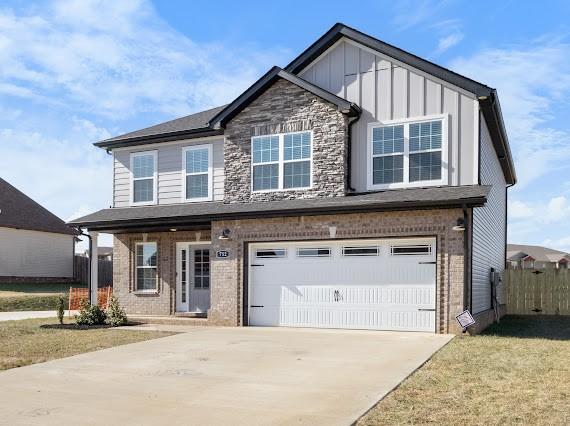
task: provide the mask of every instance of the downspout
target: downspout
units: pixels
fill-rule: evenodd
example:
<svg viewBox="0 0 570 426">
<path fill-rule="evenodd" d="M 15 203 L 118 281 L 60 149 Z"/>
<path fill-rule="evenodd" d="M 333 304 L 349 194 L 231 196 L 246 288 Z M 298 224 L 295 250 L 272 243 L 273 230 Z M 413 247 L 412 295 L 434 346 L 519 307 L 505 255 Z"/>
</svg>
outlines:
<svg viewBox="0 0 570 426">
<path fill-rule="evenodd" d="M 92 237 L 88 234 L 84 233 L 80 227 L 77 228 L 79 235 L 87 237 L 89 240 L 89 244 L 88 248 L 89 252 L 88 273 L 87 281 L 88 287 L 88 292 L 90 298 L 91 296 L 91 289 L 92 285 L 91 280 L 91 273 L 92 263 L 91 259 L 92 255 Z"/>
<path fill-rule="evenodd" d="M 351 172 L 352 168 L 351 164 L 352 154 L 352 128 L 353 124 L 357 122 L 360 118 L 361 114 L 359 114 L 355 117 L 349 118 L 348 129 L 347 154 L 347 189 L 349 193 L 353 193 L 357 191 L 352 187 L 352 174 Z"/>
<path fill-rule="evenodd" d="M 469 274 L 471 267 L 471 261 L 467 259 L 471 259 L 471 251 L 469 241 L 469 237 L 472 226 L 469 217 L 467 208 L 464 204 L 463 209 L 464 233 L 464 300 L 464 309 L 471 311 L 472 305 L 472 289 L 471 285 L 469 281 Z"/>
</svg>

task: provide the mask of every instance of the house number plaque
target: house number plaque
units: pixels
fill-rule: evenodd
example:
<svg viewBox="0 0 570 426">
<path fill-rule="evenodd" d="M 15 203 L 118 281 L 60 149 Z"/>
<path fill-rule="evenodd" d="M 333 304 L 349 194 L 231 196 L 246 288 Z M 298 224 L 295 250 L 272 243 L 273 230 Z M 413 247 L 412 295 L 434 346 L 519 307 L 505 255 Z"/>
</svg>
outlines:
<svg viewBox="0 0 570 426">
<path fill-rule="evenodd" d="M 230 253 L 229 250 L 219 250 L 217 251 L 216 252 L 216 257 L 219 258 L 228 258 Z"/>
</svg>

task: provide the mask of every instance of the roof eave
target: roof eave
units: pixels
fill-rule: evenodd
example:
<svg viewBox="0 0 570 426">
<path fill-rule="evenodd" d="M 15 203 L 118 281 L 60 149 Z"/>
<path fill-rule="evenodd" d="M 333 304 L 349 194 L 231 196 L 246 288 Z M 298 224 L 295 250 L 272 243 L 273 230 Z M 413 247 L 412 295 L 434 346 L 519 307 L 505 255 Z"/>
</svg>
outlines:
<svg viewBox="0 0 570 426">
<path fill-rule="evenodd" d="M 221 135 L 223 134 L 223 129 L 215 129 L 208 127 L 202 127 L 204 128 L 165 133 L 155 135 L 141 136 L 116 140 L 104 140 L 93 144 L 94 146 L 105 149 L 110 150 L 117 148 L 150 144 L 165 142 L 183 139 L 189 139 L 212 136 Z"/>
<path fill-rule="evenodd" d="M 506 130 L 497 93 L 494 88 L 490 95 L 485 97 L 479 97 L 479 102 L 489 130 L 500 163 L 507 183 L 511 186 L 516 184 L 517 180 L 515 168 L 513 159 L 509 144 Z"/>
<path fill-rule="evenodd" d="M 182 216 L 130 219 L 125 219 L 106 221 L 77 221 L 69 222 L 69 226 L 81 227 L 96 230 L 104 230 L 111 231 L 115 229 L 122 229 L 146 226 L 193 224 L 207 224 L 214 220 L 225 220 L 254 219 L 264 217 L 272 217 L 311 216 L 325 214 L 341 214 L 413 210 L 422 210 L 436 208 L 460 208 L 465 206 L 474 207 L 483 206 L 487 200 L 487 196 L 481 196 L 448 200 L 401 201 L 386 203 L 371 202 L 366 204 L 350 204 L 339 206 L 334 206 L 303 208 L 295 208 L 267 211 L 252 211 Z"/>
<path fill-rule="evenodd" d="M 357 105 L 319 87 L 276 66 L 274 66 L 251 86 L 247 89 L 223 110 L 213 117 L 208 124 L 211 128 L 218 129 L 224 128 L 227 123 L 253 101 L 263 93 L 266 89 L 272 85 L 277 78 L 282 78 L 315 95 L 331 103 L 336 105 L 339 111 L 350 116 L 358 116 L 361 112 L 361 108 Z"/>
<path fill-rule="evenodd" d="M 401 62 L 425 72 L 464 89 L 478 96 L 488 96 L 493 89 L 476 81 L 405 51 L 397 47 L 381 41 L 357 30 L 340 23 L 337 23 L 328 31 L 283 69 L 287 71 L 295 74 L 301 71 L 341 38 L 344 37 L 391 57 Z"/>
</svg>

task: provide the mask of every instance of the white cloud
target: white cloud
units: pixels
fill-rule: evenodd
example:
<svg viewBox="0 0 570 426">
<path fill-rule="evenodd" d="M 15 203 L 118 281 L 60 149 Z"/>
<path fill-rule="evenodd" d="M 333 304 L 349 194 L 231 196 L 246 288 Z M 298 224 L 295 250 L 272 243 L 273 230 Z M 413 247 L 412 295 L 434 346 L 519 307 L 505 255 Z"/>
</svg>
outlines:
<svg viewBox="0 0 570 426">
<path fill-rule="evenodd" d="M 537 179 L 548 173 L 556 172 L 568 168 L 570 164 L 570 129 L 560 129 L 549 126 L 549 122 L 555 115 L 555 111 L 565 100 L 570 93 L 570 45 L 555 39 L 542 38 L 541 40 L 522 46 L 486 49 L 468 58 L 458 58 L 450 63 L 452 69 L 498 89 L 507 129 L 514 154 L 519 182 L 515 188 L 520 191 Z"/>
<path fill-rule="evenodd" d="M 570 235 L 565 237 L 557 239 L 547 239 L 543 241 L 541 245 L 552 248 L 569 253 L 570 253 Z"/>
<path fill-rule="evenodd" d="M 436 15 L 447 5 L 448 1 L 442 0 L 399 0 L 398 2 L 394 2 L 394 11 L 393 24 L 400 30 L 405 30 L 424 23 Z"/>
<path fill-rule="evenodd" d="M 116 2 L 97 0 L 83 0 L 63 1 L 58 0 L 32 13 L 17 15 L 10 10 L 0 9 L 0 92 L 41 102 L 57 99 L 76 111 L 87 111 L 113 118 L 121 118 L 141 112 L 156 112 L 171 115 L 180 115 L 204 108 L 221 105 L 234 98 L 285 52 L 275 49 L 265 53 L 252 50 L 228 49 L 217 43 L 197 43 L 172 29 L 157 15 L 149 2 L 140 0 L 127 0 Z"/>
<path fill-rule="evenodd" d="M 551 199 L 547 206 L 545 215 L 543 219 L 545 223 L 555 223 L 564 220 L 570 219 L 570 206 L 567 199 L 563 196 L 559 196 Z"/>
<path fill-rule="evenodd" d="M 508 213 L 510 218 L 516 219 L 527 218 L 531 217 L 535 214 L 532 207 L 521 201 L 515 200 L 509 200 L 508 207 Z"/>
<path fill-rule="evenodd" d="M 439 39 L 436 54 L 440 54 L 446 51 L 452 47 L 458 44 L 463 40 L 464 36 L 463 32 L 456 31 Z"/>
</svg>

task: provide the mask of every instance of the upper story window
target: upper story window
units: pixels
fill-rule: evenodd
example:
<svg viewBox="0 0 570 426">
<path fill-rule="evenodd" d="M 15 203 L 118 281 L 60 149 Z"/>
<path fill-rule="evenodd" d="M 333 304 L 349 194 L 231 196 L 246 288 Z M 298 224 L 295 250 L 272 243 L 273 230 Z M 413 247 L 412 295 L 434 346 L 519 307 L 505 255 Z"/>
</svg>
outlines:
<svg viewBox="0 0 570 426">
<path fill-rule="evenodd" d="M 312 136 L 311 132 L 292 133 L 257 137 L 252 138 L 252 188 L 254 192 L 265 191 L 311 188 L 312 151 L 311 144 Z"/>
<path fill-rule="evenodd" d="M 138 205 L 155 204 L 157 199 L 156 193 L 157 191 L 157 151 L 147 151 L 143 152 L 132 153 L 130 157 L 131 167 L 131 205 Z"/>
<path fill-rule="evenodd" d="M 379 124 L 375 123 L 370 124 L 369 139 L 368 183 L 368 189 L 380 189 L 399 188 L 411 186 L 424 186 L 443 185 L 447 184 L 447 168 L 445 160 L 447 153 L 446 135 L 447 131 L 447 120 L 445 116 L 409 120 Z"/>
<path fill-rule="evenodd" d="M 210 201 L 212 198 L 212 145 L 197 145 L 187 147 L 183 149 L 183 162 L 184 178 L 183 185 L 184 189 L 183 194 L 183 201 Z"/>
</svg>

